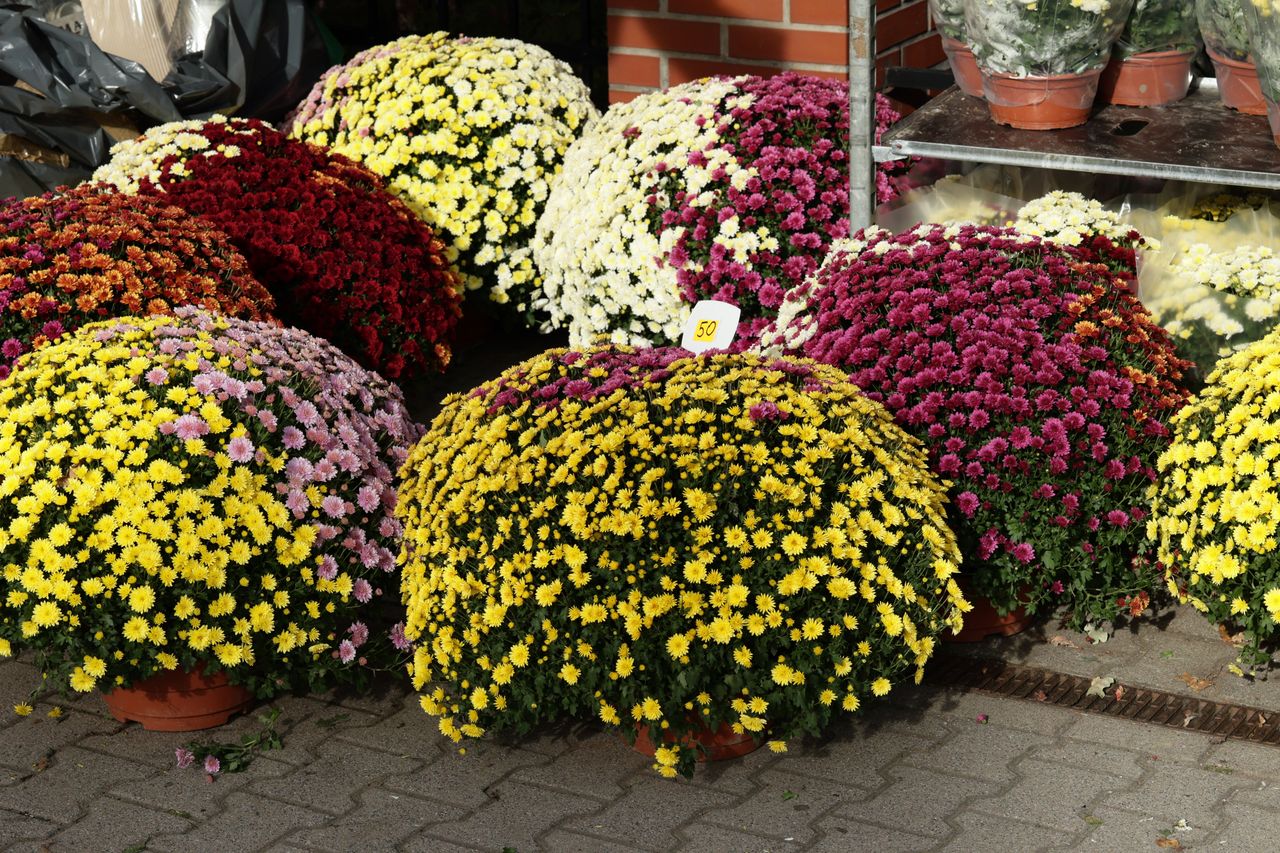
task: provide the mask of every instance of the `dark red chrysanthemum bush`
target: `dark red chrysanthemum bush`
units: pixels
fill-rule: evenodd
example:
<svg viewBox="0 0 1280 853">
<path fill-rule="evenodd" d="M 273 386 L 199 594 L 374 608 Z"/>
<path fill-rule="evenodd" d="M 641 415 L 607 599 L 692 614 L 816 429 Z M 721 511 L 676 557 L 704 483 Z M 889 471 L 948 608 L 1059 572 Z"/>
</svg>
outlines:
<svg viewBox="0 0 1280 853">
<path fill-rule="evenodd" d="M 444 244 L 404 205 L 385 191 L 379 178 L 346 158 L 289 138 L 260 121 L 216 118 L 207 122 L 176 122 L 154 128 L 138 139 L 117 145 L 112 160 L 93 176 L 125 192 L 159 196 L 222 227 L 244 254 L 256 276 L 276 295 L 281 319 L 328 339 L 362 363 L 394 378 L 442 370 L 450 359 L 449 341 L 460 312 L 459 280 L 446 261 Z"/>
</svg>

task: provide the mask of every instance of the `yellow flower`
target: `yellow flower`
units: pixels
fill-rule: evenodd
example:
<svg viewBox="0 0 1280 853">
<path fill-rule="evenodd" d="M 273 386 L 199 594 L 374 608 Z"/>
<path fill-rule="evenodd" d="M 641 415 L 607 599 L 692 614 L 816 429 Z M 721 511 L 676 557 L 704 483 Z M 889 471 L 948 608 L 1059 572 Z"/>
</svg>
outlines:
<svg viewBox="0 0 1280 853">
<path fill-rule="evenodd" d="M 31 620 L 36 626 L 43 627 L 51 627 L 59 623 L 63 615 L 61 610 L 56 603 L 48 601 L 42 601 L 33 608 Z"/>
<path fill-rule="evenodd" d="M 70 677 L 69 682 L 72 689 L 78 692 L 89 692 L 96 686 L 96 678 L 90 675 L 81 667 L 76 667 Z"/>
<path fill-rule="evenodd" d="M 129 606 L 131 610 L 137 613 L 147 613 L 154 605 L 156 599 L 154 591 L 148 586 L 141 586 L 132 590 L 129 596 Z"/>
<path fill-rule="evenodd" d="M 787 750 L 787 745 L 785 741 L 777 740 L 771 740 L 767 742 L 769 750 L 775 753 L 785 753 Z"/>
<path fill-rule="evenodd" d="M 143 642 L 147 637 L 151 627 L 145 618 L 139 616 L 135 616 L 127 620 L 122 630 L 123 637 L 128 640 L 134 642 Z"/>
<path fill-rule="evenodd" d="M 569 685 L 573 685 L 578 682 L 581 672 L 578 667 L 569 663 L 565 663 L 559 671 L 559 677 Z"/>
<path fill-rule="evenodd" d="M 667 653 L 674 659 L 679 659 L 685 657 L 688 653 L 690 645 L 690 640 L 685 634 L 675 634 L 668 638 L 666 645 Z"/>
<path fill-rule="evenodd" d="M 752 652 L 746 647 L 739 647 L 734 650 L 733 654 L 735 662 L 745 668 L 750 668 L 752 664 Z"/>
<path fill-rule="evenodd" d="M 14 713 L 19 716 L 28 716 L 32 713 L 33 709 L 31 705 L 26 703 L 18 703 L 13 706 Z"/>
<path fill-rule="evenodd" d="M 871 687 L 872 692 L 875 696 L 880 697 L 887 695 L 892 687 L 890 682 L 887 678 L 881 677 L 873 680 Z"/>
</svg>

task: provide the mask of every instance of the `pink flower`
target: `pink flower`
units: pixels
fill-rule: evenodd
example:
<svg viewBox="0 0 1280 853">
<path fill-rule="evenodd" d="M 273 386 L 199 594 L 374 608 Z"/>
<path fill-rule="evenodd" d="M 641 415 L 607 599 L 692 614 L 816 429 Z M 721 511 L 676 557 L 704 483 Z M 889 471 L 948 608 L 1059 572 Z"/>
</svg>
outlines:
<svg viewBox="0 0 1280 853">
<path fill-rule="evenodd" d="M 1113 525 L 1119 527 L 1127 527 L 1130 522 L 1130 518 L 1128 514 L 1122 510 L 1117 509 L 1107 512 L 1107 518 L 1108 522 Z"/>
<path fill-rule="evenodd" d="M 403 622 L 397 622 L 390 628 L 390 636 L 393 646 L 400 651 L 405 651 L 412 645 L 404 633 L 404 626 Z"/>
<path fill-rule="evenodd" d="M 164 369 L 160 367 L 155 367 L 148 371 L 144 375 L 148 383 L 152 385 L 161 385 L 168 381 L 168 372 Z"/>
<path fill-rule="evenodd" d="M 335 495 L 328 495 L 322 501 L 321 508 L 327 515 L 333 518 L 342 518 L 346 513 L 345 502 L 339 497 Z"/>
<path fill-rule="evenodd" d="M 356 646 L 349 640 L 344 640 L 340 643 L 338 652 L 340 661 L 345 664 L 349 663 L 355 659 L 356 655 Z"/>
<path fill-rule="evenodd" d="M 972 517 L 975 512 L 980 506 L 980 502 L 977 496 L 971 491 L 965 491 L 956 496 L 956 504 L 958 509 L 967 517 Z"/>
<path fill-rule="evenodd" d="M 372 512 L 378 508 L 380 504 L 380 496 L 379 491 L 371 486 L 366 485 L 361 487 L 358 493 L 356 502 L 360 508 L 366 512 Z"/>
<path fill-rule="evenodd" d="M 210 775 L 215 775 L 219 773 L 221 769 L 220 761 L 215 755 L 207 755 L 204 760 L 203 765 L 204 772 Z"/>
<path fill-rule="evenodd" d="M 367 641 L 369 633 L 367 626 L 362 622 L 354 622 L 347 630 L 351 637 L 351 641 L 357 649 Z"/>
<path fill-rule="evenodd" d="M 295 427 L 291 426 L 286 426 L 281 435 L 282 442 L 287 449 L 294 450 L 302 448 L 305 444 L 305 438 L 303 433 Z"/>
<path fill-rule="evenodd" d="M 362 578 L 356 580 L 353 585 L 353 596 L 361 603 L 366 603 L 371 600 L 373 592 L 372 587 L 367 580 Z"/>
<path fill-rule="evenodd" d="M 240 463 L 245 463 L 251 460 L 254 456 L 255 448 L 250 440 L 242 436 L 231 439 L 227 446 L 227 452 L 229 457 L 233 462 Z"/>
<path fill-rule="evenodd" d="M 332 580 L 337 577 L 338 571 L 337 564 L 333 557 L 326 554 L 322 558 L 317 570 L 317 576 L 324 580 Z"/>
<path fill-rule="evenodd" d="M 183 747 L 178 747 L 175 749 L 176 765 L 179 769 L 185 769 L 189 767 L 193 764 L 195 757 L 193 752 Z"/>
<path fill-rule="evenodd" d="M 187 414 L 178 418 L 175 424 L 175 435 L 182 440 L 186 440 L 200 438 L 209 433 L 209 428 L 206 422 L 197 415 Z"/>
<path fill-rule="evenodd" d="M 1023 542 L 1018 544 L 1011 549 L 1010 553 L 1020 562 L 1026 564 L 1031 562 L 1035 557 L 1035 552 L 1032 546 L 1028 543 Z"/>
</svg>

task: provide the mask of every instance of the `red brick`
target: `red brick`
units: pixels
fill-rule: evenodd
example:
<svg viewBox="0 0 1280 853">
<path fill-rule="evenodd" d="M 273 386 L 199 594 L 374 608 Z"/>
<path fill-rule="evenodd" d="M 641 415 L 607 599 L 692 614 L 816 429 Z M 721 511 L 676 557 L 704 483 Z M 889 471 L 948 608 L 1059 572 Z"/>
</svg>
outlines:
<svg viewBox="0 0 1280 853">
<path fill-rule="evenodd" d="M 877 0 L 876 9 L 878 13 L 884 13 L 901 5 L 902 0 Z"/>
<path fill-rule="evenodd" d="M 945 56 L 941 46 L 940 36 L 934 34 L 902 46 L 903 65 L 912 68 L 928 68 L 942 62 Z"/>
<path fill-rule="evenodd" d="M 896 45 L 927 32 L 929 28 L 926 3 L 922 0 L 918 1 L 886 15 L 877 17 L 876 26 L 877 46 L 885 47 Z"/>
<path fill-rule="evenodd" d="M 625 103 L 645 93 L 641 92 L 610 89 L 608 93 L 608 101 L 610 104 L 617 103 Z"/>
<path fill-rule="evenodd" d="M 617 8 L 650 11 L 659 11 L 659 0 L 608 0 L 607 5 L 610 9 Z"/>
<path fill-rule="evenodd" d="M 668 11 L 674 13 L 705 15 L 749 20 L 783 21 L 783 0 L 669 0 Z"/>
<path fill-rule="evenodd" d="M 879 55 L 876 61 L 876 78 L 875 87 L 877 90 L 882 89 L 885 85 L 887 68 L 891 66 L 902 66 L 900 51 L 895 49 Z"/>
<path fill-rule="evenodd" d="M 848 0 L 791 0 L 790 7 L 790 22 L 795 23 L 840 26 L 848 27 Z M 866 0 L 855 0 L 862 4 Z"/>
<path fill-rule="evenodd" d="M 611 52 L 608 61 L 608 77 L 611 84 L 659 87 L 660 83 L 660 62 L 658 57 Z"/>
<path fill-rule="evenodd" d="M 838 32 L 805 30 L 791 28 L 752 27 L 732 25 L 729 29 L 729 55 L 736 58 L 774 60 L 834 65 L 845 65 L 848 60 L 848 47 L 846 34 Z"/>
<path fill-rule="evenodd" d="M 608 43 L 611 48 L 646 48 L 667 51 L 720 55 L 720 25 L 715 23 L 610 14 L 608 18 Z"/>
<path fill-rule="evenodd" d="M 668 81 L 671 86 L 708 76 L 723 75 L 734 76 L 742 74 L 753 74 L 767 77 L 771 71 L 776 73 L 779 69 L 735 63 L 730 60 L 703 60 L 680 57 L 669 57 L 668 62 Z"/>
</svg>

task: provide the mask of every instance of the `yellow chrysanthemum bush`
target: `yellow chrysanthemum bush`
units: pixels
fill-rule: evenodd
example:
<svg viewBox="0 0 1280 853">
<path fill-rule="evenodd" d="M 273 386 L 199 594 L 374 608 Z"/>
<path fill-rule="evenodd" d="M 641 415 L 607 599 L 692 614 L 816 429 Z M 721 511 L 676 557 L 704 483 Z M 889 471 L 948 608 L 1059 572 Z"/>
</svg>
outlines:
<svg viewBox="0 0 1280 853">
<path fill-rule="evenodd" d="M 1200 392 L 1173 420 L 1174 442 L 1160 457 L 1148 534 L 1157 544 L 1170 591 L 1219 624 L 1242 629 L 1247 637 L 1238 662 L 1246 667 L 1267 667 L 1272 655 L 1266 650 L 1280 634 L 1280 556 L 1277 552 L 1277 527 L 1280 523 L 1280 487 L 1275 476 L 1274 463 L 1280 455 L 1280 332 L 1273 333 L 1220 361 Z"/>
<path fill-rule="evenodd" d="M 787 737 L 819 733 L 836 716 L 922 672 L 940 631 L 959 627 L 966 605 L 953 578 L 959 554 L 946 522 L 942 485 L 928 471 L 922 446 L 894 425 L 884 408 L 863 398 L 840 371 L 813 363 L 724 354 L 696 357 L 683 350 L 600 347 L 578 351 L 554 350 L 527 361 L 467 395 L 453 395 L 403 468 L 398 513 L 406 528 L 401 570 L 407 637 L 416 644 L 410 672 L 424 708 L 455 741 L 497 730 L 520 732 L 564 718 L 595 718 L 658 744 L 655 768 L 667 776 L 691 773 L 697 753 L 687 736 L 706 727 L 750 734 L 781 751 Z"/>
<path fill-rule="evenodd" d="M 585 84 L 567 66 L 540 47 L 511 39 L 455 37 L 440 32 L 410 36 L 365 51 L 325 74 L 287 123 L 289 135 L 330 148 L 359 162 L 377 174 L 447 243 L 450 260 L 456 262 L 470 291 L 484 286 L 493 300 L 528 314 L 538 281 L 527 246 L 568 146 L 598 114 Z"/>
<path fill-rule="evenodd" d="M 376 669 L 400 668 L 407 645 L 379 597 L 392 590 L 400 527 L 394 516 L 394 474 L 418 434 L 396 389 L 329 345 L 301 331 L 180 308 L 174 317 L 127 318 L 91 324 L 23 357 L 0 391 L 0 657 L 30 649 L 49 686 L 82 692 L 131 683 L 164 670 L 206 668 L 265 696 L 283 689 L 364 683 Z"/>
</svg>

